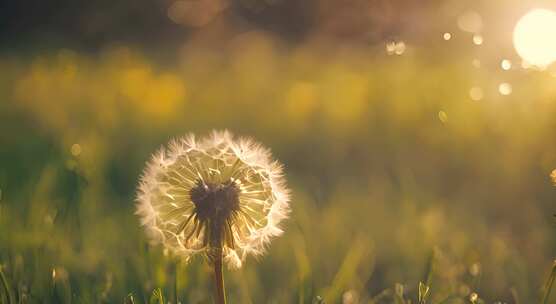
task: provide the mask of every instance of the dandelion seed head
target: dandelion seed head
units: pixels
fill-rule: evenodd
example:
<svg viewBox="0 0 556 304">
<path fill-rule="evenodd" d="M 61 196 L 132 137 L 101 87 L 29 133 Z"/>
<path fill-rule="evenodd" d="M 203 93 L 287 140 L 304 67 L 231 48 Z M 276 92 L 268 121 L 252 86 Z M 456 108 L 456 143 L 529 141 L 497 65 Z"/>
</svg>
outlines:
<svg viewBox="0 0 556 304">
<path fill-rule="evenodd" d="M 289 203 L 289 192 L 286 187 L 281 164 L 272 160 L 270 151 L 251 139 L 245 138 L 235 138 L 229 131 L 213 131 L 208 137 L 198 138 L 191 134 L 180 139 L 174 140 L 154 154 L 144 170 L 138 187 L 136 211 L 151 243 L 162 243 L 164 248 L 188 260 L 195 254 L 204 254 L 210 259 L 217 247 L 222 246 L 225 261 L 231 269 L 241 267 L 247 255 L 259 255 L 263 254 L 271 239 L 281 234 L 280 222 L 288 217 Z"/>
</svg>

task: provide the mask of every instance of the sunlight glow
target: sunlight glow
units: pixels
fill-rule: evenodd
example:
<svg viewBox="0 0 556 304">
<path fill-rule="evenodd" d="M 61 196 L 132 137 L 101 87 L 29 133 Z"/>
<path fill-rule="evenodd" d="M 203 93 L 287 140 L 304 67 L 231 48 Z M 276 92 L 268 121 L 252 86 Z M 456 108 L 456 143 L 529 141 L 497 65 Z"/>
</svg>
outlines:
<svg viewBox="0 0 556 304">
<path fill-rule="evenodd" d="M 515 27 L 513 35 L 513 44 L 518 54 L 526 61 L 530 64 L 538 67 L 543 68 L 549 65 L 556 60 L 556 12 L 545 9 L 534 9 L 522 17 L 518 22 Z"/>
<path fill-rule="evenodd" d="M 503 95 L 510 95 L 512 92 L 512 86 L 508 83 L 501 83 L 498 88 L 500 94 Z"/>
<path fill-rule="evenodd" d="M 463 31 L 467 32 L 474 33 L 480 32 L 483 26 L 482 18 L 481 15 L 474 11 L 467 11 L 458 17 L 457 23 L 459 28 Z"/>
<path fill-rule="evenodd" d="M 469 92 L 469 94 L 470 98 L 474 101 L 478 101 L 482 99 L 483 99 L 484 96 L 483 89 L 479 87 L 472 87 Z"/>
<path fill-rule="evenodd" d="M 404 42 L 402 41 L 397 42 L 395 41 L 389 41 L 391 42 L 387 42 L 386 47 L 387 54 L 390 55 L 396 54 L 397 55 L 401 55 L 405 52 L 406 48 L 406 46 Z"/>
<path fill-rule="evenodd" d="M 79 156 L 81 154 L 82 150 L 81 146 L 78 144 L 76 143 L 72 145 L 70 150 L 72 155 L 75 156 Z"/>
<path fill-rule="evenodd" d="M 476 45 L 481 45 L 483 42 L 483 37 L 481 35 L 477 34 L 476 34 L 474 35 L 473 36 L 473 43 Z"/>
<path fill-rule="evenodd" d="M 505 70 L 510 70 L 512 66 L 512 65 L 511 61 L 507 59 L 503 59 L 500 64 L 502 69 Z"/>
<path fill-rule="evenodd" d="M 439 120 L 443 123 L 446 123 L 448 120 L 448 116 L 446 112 L 441 110 L 441 111 L 438 112 L 438 116 Z"/>
</svg>

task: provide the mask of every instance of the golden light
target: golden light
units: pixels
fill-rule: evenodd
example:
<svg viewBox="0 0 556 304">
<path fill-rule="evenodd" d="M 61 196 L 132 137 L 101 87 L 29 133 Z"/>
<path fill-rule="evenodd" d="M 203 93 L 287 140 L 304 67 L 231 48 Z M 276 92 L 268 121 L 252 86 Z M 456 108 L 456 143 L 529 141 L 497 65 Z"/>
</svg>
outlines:
<svg viewBox="0 0 556 304">
<path fill-rule="evenodd" d="M 472 87 L 469 92 L 469 94 L 470 98 L 474 101 L 480 101 L 484 96 L 483 89 L 479 87 Z"/>
<path fill-rule="evenodd" d="M 458 17 L 457 23 L 459 28 L 463 31 L 474 33 L 480 32 L 483 26 L 483 24 L 481 15 L 474 11 L 469 10 L 465 12 Z"/>
<path fill-rule="evenodd" d="M 79 156 L 81 154 L 82 150 L 81 146 L 78 144 L 76 143 L 72 145 L 70 150 L 72 155 L 75 156 Z"/>
<path fill-rule="evenodd" d="M 556 169 L 555 169 L 551 172 L 550 176 L 555 186 L 556 184 Z"/>
<path fill-rule="evenodd" d="M 405 42 L 401 41 L 397 43 L 395 48 L 395 52 L 397 55 L 401 55 L 405 52 L 406 48 Z"/>
<path fill-rule="evenodd" d="M 446 112 L 441 110 L 441 111 L 438 112 L 438 117 L 439 119 L 443 124 L 447 122 L 448 120 L 448 116 Z"/>
<path fill-rule="evenodd" d="M 512 86 L 508 83 L 500 83 L 498 89 L 500 94 L 502 95 L 506 95 L 506 96 L 511 94 L 512 92 Z"/>
<path fill-rule="evenodd" d="M 512 66 L 512 65 L 511 61 L 507 59 L 503 59 L 500 64 L 502 69 L 505 70 L 510 70 Z"/>
<path fill-rule="evenodd" d="M 481 45 L 483 42 L 483 37 L 481 35 L 477 34 L 476 34 L 474 35 L 473 36 L 473 43 L 476 45 Z"/>
<path fill-rule="evenodd" d="M 556 12 L 545 9 L 534 9 L 522 17 L 518 22 L 515 27 L 513 35 L 513 43 L 517 52 L 523 60 L 532 65 L 543 68 L 556 61 Z"/>
<path fill-rule="evenodd" d="M 402 41 L 397 42 L 395 41 L 391 41 L 386 43 L 386 50 L 388 55 L 394 55 L 392 54 L 401 55 L 405 52 L 406 49 L 406 46 L 404 42 Z"/>
</svg>

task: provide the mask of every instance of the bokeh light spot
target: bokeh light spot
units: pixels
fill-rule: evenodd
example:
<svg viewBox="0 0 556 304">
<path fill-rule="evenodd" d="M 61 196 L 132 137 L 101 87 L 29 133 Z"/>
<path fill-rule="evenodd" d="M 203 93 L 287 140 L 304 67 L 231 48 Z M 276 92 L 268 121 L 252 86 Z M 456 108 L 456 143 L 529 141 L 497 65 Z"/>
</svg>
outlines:
<svg viewBox="0 0 556 304">
<path fill-rule="evenodd" d="M 556 61 L 556 12 L 545 9 L 534 9 L 522 17 L 516 24 L 513 34 L 513 43 L 516 51 L 525 61 L 532 65 L 543 68 Z"/>
<path fill-rule="evenodd" d="M 476 45 L 482 45 L 483 43 L 483 36 L 478 34 L 474 34 L 476 35 L 473 35 L 473 43 Z"/>
<path fill-rule="evenodd" d="M 451 39 L 452 37 L 451 33 L 447 32 L 443 34 L 443 39 L 447 41 Z"/>
<path fill-rule="evenodd" d="M 478 300 L 478 294 L 474 292 L 470 294 L 469 299 L 471 303 L 476 303 Z"/>
<path fill-rule="evenodd" d="M 387 54 L 390 55 L 396 54 L 397 55 L 401 55 L 405 52 L 406 48 L 406 44 L 402 41 L 397 41 L 399 42 L 393 41 L 389 41 L 391 42 L 387 42 L 386 47 Z"/>
<path fill-rule="evenodd" d="M 500 94 L 503 95 L 510 95 L 512 92 L 512 86 L 508 83 L 504 83 L 506 82 L 502 83 L 501 83 L 498 88 Z"/>
<path fill-rule="evenodd" d="M 441 111 L 438 112 L 438 116 L 439 120 L 443 123 L 446 123 L 448 120 L 448 116 L 446 112 L 441 110 Z"/>
<path fill-rule="evenodd" d="M 553 183 L 554 183 L 555 186 L 556 184 L 556 169 L 552 170 L 552 171 L 550 175 L 551 178 Z M 1 197 L 0 195 L 0 200 L 1 198 Z M 1 191 L 0 193 L 1 194 Z"/>
<path fill-rule="evenodd" d="M 177 0 L 168 9 L 167 14 L 169 19 L 173 21 L 174 23 L 192 27 L 201 27 L 208 24 L 210 22 L 223 10 L 227 7 L 227 2 L 223 0 Z"/>
<path fill-rule="evenodd" d="M 79 156 L 81 154 L 82 150 L 81 146 L 78 144 L 76 143 L 72 145 L 70 150 L 72 155 L 75 156 Z"/>
<path fill-rule="evenodd" d="M 464 31 L 474 33 L 481 31 L 483 25 L 482 20 L 482 18 L 477 12 L 473 11 L 467 11 L 458 17 L 457 23 L 459 28 Z"/>
<path fill-rule="evenodd" d="M 479 87 L 472 87 L 469 92 L 469 96 L 473 101 L 477 101 L 482 100 L 484 96 L 483 89 Z"/>
<path fill-rule="evenodd" d="M 395 49 L 395 53 L 398 55 L 402 55 L 405 51 L 406 50 L 406 46 L 404 42 L 398 42 L 396 45 Z"/>
<path fill-rule="evenodd" d="M 511 61 L 507 59 L 503 59 L 500 64 L 502 69 L 505 70 L 510 70 L 512 66 L 512 65 Z"/>
<path fill-rule="evenodd" d="M 473 276 L 478 276 L 480 274 L 481 270 L 481 264 L 477 262 L 472 264 L 469 269 L 469 273 Z"/>
</svg>

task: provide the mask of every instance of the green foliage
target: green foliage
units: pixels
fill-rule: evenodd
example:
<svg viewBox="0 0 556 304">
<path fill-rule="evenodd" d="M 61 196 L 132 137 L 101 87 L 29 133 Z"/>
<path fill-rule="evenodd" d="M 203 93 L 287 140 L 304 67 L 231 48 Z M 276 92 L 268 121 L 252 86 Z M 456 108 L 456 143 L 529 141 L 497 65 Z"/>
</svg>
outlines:
<svg viewBox="0 0 556 304">
<path fill-rule="evenodd" d="M 0 280 L 2 284 L 2 288 L 3 288 L 2 292 L 0 295 L 0 299 L 2 303 L 13 304 L 12 300 L 11 289 L 8 284 L 7 280 L 2 270 L 2 267 L 0 267 Z"/>
<path fill-rule="evenodd" d="M 458 40 L 440 41 L 408 42 L 405 55 L 387 56 L 382 45 L 331 46 L 308 40 L 287 48 L 285 42 L 265 32 L 248 33 L 213 52 L 206 49 L 219 35 L 212 33 L 187 45 L 178 59 L 156 60 L 160 57 L 128 46 L 91 53 L 56 49 L 30 55 L 0 56 L 0 259 L 2 263 L 0 298 L 4 303 L 156 303 L 166 301 L 188 303 L 210 303 L 212 279 L 209 267 L 199 259 L 178 264 L 159 247 L 150 247 L 134 213 L 135 188 L 144 163 L 160 145 L 191 130 L 203 134 L 214 128 L 228 128 L 238 134 L 257 137 L 284 165 L 293 196 L 291 217 L 284 224 L 284 235 L 273 242 L 265 256 L 248 259 L 241 271 L 226 271 L 229 303 L 412 303 L 431 304 L 468 303 L 473 292 L 478 294 L 477 302 L 552 303 L 554 275 L 550 276 L 543 295 L 538 294 L 546 268 L 556 249 L 556 233 L 552 217 L 556 192 L 548 177 L 556 165 L 554 80 L 548 71 L 499 71 L 499 54 L 482 53 L 480 70 L 470 65 L 476 54 Z M 504 97 L 496 92 L 500 81 L 512 81 L 513 94 Z M 480 101 L 469 100 L 469 89 L 481 85 L 485 97 Z"/>
<path fill-rule="evenodd" d="M 154 290 L 150 298 L 149 304 L 165 304 L 164 298 L 162 292 L 160 288 L 158 288 Z"/>
<path fill-rule="evenodd" d="M 556 279 L 556 260 L 554 260 L 552 268 L 550 274 L 544 287 L 543 294 L 541 302 L 542 304 L 546 304 L 548 303 L 553 286 Z"/>
<path fill-rule="evenodd" d="M 135 304 L 135 301 L 132 293 L 128 294 L 125 298 L 123 302 L 125 304 Z"/>
</svg>

